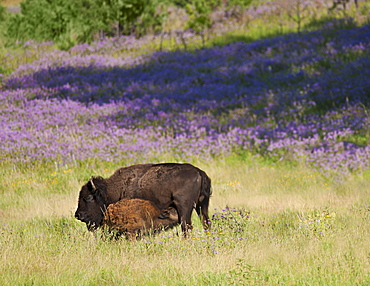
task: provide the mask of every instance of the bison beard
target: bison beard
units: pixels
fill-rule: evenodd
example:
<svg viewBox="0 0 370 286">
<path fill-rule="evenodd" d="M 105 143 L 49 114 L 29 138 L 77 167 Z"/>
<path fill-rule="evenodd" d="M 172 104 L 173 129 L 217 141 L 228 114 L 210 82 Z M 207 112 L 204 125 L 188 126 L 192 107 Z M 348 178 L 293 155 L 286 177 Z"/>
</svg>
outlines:
<svg viewBox="0 0 370 286">
<path fill-rule="evenodd" d="M 136 236 L 143 234 L 147 234 L 151 232 L 157 232 L 171 228 L 179 223 L 177 211 L 173 208 L 162 211 L 153 205 L 150 201 L 138 199 L 124 199 L 113 204 L 109 205 L 105 214 L 102 227 L 104 231 L 106 230 L 110 233 L 114 233 L 117 238 L 122 235 L 126 235 L 126 238 L 135 239 Z"/>
<path fill-rule="evenodd" d="M 208 214 L 209 201 L 211 194 L 211 181 L 204 171 L 189 164 L 162 163 L 164 164 L 143 164 L 120 168 L 110 177 L 106 179 L 99 177 L 94 177 L 83 185 L 79 194 L 78 207 L 75 214 L 76 218 L 86 223 L 89 230 L 94 230 L 102 225 L 104 214 L 108 206 L 123 199 L 136 199 L 148 200 L 156 207 L 161 210 L 165 210 L 172 206 L 177 210 L 183 233 L 186 235 L 189 228 L 191 228 L 191 215 L 194 207 L 206 230 L 210 227 L 210 222 Z"/>
</svg>

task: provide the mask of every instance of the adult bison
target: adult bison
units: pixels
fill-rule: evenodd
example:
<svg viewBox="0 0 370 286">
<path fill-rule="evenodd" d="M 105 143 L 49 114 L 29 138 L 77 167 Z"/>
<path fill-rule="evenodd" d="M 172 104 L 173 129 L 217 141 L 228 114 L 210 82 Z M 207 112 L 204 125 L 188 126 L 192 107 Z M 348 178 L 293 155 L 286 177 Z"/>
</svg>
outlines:
<svg viewBox="0 0 370 286">
<path fill-rule="evenodd" d="M 106 179 L 99 177 L 93 177 L 84 185 L 83 185 L 79 194 L 78 207 L 74 216 L 79 220 L 85 222 L 89 230 L 94 230 L 101 226 L 105 211 L 110 204 L 115 203 L 122 199 L 132 199 L 136 198 L 151 201 L 159 210 L 165 210 L 173 206 L 177 211 L 182 230 L 185 235 L 191 226 L 191 215 L 194 207 L 197 213 L 201 218 L 205 229 L 210 228 L 210 222 L 208 214 L 209 201 L 211 194 L 211 181 L 204 171 L 189 164 L 164 163 L 162 164 L 142 164 L 125 167 L 119 169 L 110 177 Z"/>
<path fill-rule="evenodd" d="M 161 210 L 158 208 L 151 202 L 147 200 L 137 199 L 123 199 L 113 204 L 110 204 L 107 209 L 104 216 L 102 228 L 109 233 L 113 232 L 116 238 L 123 235 L 133 240 L 138 236 L 145 234 L 154 233 L 172 228 L 179 223 L 177 210 L 171 207 L 166 210 Z"/>
</svg>

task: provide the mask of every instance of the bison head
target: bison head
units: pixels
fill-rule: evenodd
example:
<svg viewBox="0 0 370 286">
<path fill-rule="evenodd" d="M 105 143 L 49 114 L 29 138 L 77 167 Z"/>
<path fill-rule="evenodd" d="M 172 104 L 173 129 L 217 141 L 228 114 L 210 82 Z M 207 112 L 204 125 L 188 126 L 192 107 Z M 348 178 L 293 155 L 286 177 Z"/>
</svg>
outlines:
<svg viewBox="0 0 370 286">
<path fill-rule="evenodd" d="M 104 215 L 107 205 L 107 201 L 106 192 L 107 188 L 105 180 L 101 177 L 93 177 L 84 185 L 83 185 L 79 194 L 78 207 L 75 213 L 75 217 L 79 220 L 86 223 L 88 230 L 92 231 L 96 229 L 101 226 Z"/>
</svg>

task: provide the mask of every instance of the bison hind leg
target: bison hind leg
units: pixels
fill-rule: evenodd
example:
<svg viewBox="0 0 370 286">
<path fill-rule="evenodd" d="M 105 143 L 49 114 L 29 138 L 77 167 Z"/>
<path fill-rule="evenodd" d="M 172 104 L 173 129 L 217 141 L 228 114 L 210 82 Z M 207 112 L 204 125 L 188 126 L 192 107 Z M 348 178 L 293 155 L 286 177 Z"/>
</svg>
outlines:
<svg viewBox="0 0 370 286">
<path fill-rule="evenodd" d="M 211 221 L 209 218 L 208 212 L 209 202 L 209 198 L 204 198 L 203 200 L 196 205 L 196 211 L 198 215 L 202 222 L 204 230 L 210 230 L 211 226 Z"/>
</svg>

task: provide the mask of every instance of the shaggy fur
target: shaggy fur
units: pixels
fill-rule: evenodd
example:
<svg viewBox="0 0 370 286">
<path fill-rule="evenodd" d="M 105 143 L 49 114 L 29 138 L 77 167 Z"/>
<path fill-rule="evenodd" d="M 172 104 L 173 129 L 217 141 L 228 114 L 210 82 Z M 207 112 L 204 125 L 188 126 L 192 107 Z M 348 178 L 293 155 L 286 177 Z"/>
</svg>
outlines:
<svg viewBox="0 0 370 286">
<path fill-rule="evenodd" d="M 109 205 L 105 214 L 102 227 L 104 231 L 112 232 L 115 233 L 116 237 L 120 236 L 124 234 L 128 238 L 134 239 L 137 236 L 171 228 L 178 224 L 179 220 L 177 212 L 174 208 L 169 208 L 163 211 L 162 211 L 149 201 L 140 199 L 124 199 L 113 204 Z"/>
<path fill-rule="evenodd" d="M 209 228 L 211 223 L 209 219 L 208 212 L 209 202 L 211 194 L 211 181 L 204 171 L 189 164 L 162 163 L 164 164 L 142 164 L 125 167 L 119 169 L 110 177 L 106 179 L 99 177 L 93 177 L 82 187 L 79 196 L 78 207 L 75 214 L 76 218 L 86 223 L 89 230 L 93 231 L 102 225 L 105 211 L 111 203 L 113 204 L 123 199 L 132 199 L 136 198 L 149 201 L 159 209 L 162 210 L 168 209 L 170 206 L 175 208 L 178 214 L 182 230 L 185 236 L 187 235 L 187 230 L 191 228 L 191 215 L 194 208 L 199 216 L 202 220 L 205 229 Z"/>
</svg>

